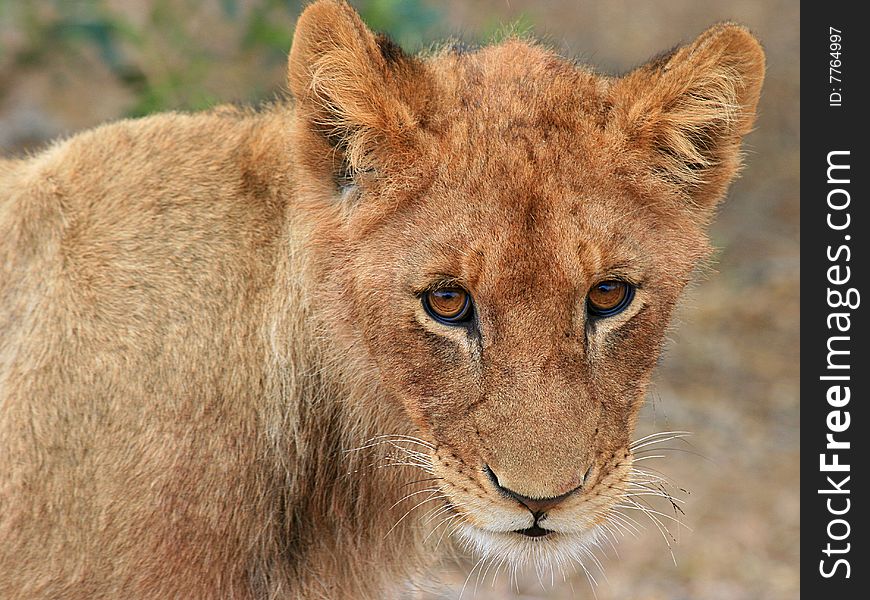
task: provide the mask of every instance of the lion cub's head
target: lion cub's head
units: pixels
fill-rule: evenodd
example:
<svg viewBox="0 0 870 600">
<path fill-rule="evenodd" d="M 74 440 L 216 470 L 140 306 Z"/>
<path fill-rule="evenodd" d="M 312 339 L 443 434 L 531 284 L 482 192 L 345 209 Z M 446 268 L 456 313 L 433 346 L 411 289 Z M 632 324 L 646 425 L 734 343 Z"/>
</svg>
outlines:
<svg viewBox="0 0 870 600">
<path fill-rule="evenodd" d="M 704 229 L 740 164 L 739 143 L 751 126 L 765 69 L 760 44 L 743 27 L 727 24 L 711 28 L 694 41 L 618 79 L 595 74 L 535 44 L 516 40 L 468 53 L 447 50 L 425 58 L 408 56 L 384 37 L 373 35 L 346 4 L 323 0 L 307 9 L 300 19 L 290 59 L 289 83 L 297 101 L 294 138 L 300 157 L 298 183 L 320 223 L 313 240 L 319 246 L 329 313 L 354 356 L 363 355 L 429 445 L 418 455 L 435 476 L 460 534 L 484 551 L 504 556 L 558 559 L 583 553 L 583 543 L 623 494 L 632 475 L 631 433 L 674 306 L 699 261 L 709 253 Z"/>
</svg>

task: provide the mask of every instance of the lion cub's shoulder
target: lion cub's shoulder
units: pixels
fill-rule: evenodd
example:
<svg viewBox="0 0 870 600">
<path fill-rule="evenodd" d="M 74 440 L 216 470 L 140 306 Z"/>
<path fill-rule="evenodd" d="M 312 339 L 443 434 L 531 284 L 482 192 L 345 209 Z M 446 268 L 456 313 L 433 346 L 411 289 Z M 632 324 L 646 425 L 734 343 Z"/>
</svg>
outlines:
<svg viewBox="0 0 870 600">
<path fill-rule="evenodd" d="M 138 119 L 127 119 L 99 126 L 55 143 L 39 153 L 24 159 L 1 159 L 0 164 L 0 205 L 7 207 L 0 213 L 0 222 L 20 219 L 33 210 L 43 210 L 44 225 L 51 222 L 52 213 L 68 222 L 74 215 L 116 219 L 137 212 L 184 207 L 218 211 L 227 202 L 263 195 L 274 182 L 263 180 L 263 173 L 283 173 L 277 166 L 286 162 L 285 129 L 280 121 L 285 120 L 287 108 L 276 106 L 261 112 L 222 106 L 203 113 L 165 113 Z M 212 200 L 211 206 L 202 202 L 207 198 Z"/>
<path fill-rule="evenodd" d="M 286 156 L 282 107 L 259 113 L 223 108 L 199 114 L 169 113 L 104 125 L 57 142 L 31 158 L 1 161 L 0 176 L 0 302 L 6 297 L 44 299 L 53 306 L 73 310 L 87 298 L 100 311 L 115 307 L 124 318 L 136 316 L 123 307 L 141 305 L 149 313 L 173 301 L 176 307 L 204 302 L 187 294 L 191 276 L 209 282 L 208 293 L 232 294 L 230 288 L 252 280 L 240 274 L 259 272 L 259 265 L 269 263 L 285 205 L 291 195 Z M 163 288 L 165 293 L 153 297 L 149 290 Z"/>
</svg>

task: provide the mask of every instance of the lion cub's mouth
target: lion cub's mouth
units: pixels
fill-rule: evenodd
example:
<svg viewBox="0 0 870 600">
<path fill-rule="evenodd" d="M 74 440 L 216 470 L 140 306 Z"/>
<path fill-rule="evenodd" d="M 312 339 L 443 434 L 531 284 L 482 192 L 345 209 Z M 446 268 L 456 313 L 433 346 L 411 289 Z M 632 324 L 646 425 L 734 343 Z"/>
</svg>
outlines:
<svg viewBox="0 0 870 600">
<path fill-rule="evenodd" d="M 533 526 L 525 529 L 515 530 L 514 533 L 520 534 L 532 538 L 537 538 L 549 535 L 554 531 L 540 527 L 536 522 Z"/>
</svg>

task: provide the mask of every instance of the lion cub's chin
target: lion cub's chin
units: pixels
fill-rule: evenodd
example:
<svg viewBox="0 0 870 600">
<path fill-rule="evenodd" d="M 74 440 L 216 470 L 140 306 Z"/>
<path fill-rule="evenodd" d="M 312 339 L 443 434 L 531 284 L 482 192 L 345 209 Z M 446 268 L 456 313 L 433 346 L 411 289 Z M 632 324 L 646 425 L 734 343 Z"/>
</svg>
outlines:
<svg viewBox="0 0 870 600">
<path fill-rule="evenodd" d="M 603 533 L 601 527 L 595 526 L 589 529 L 573 531 L 554 530 L 545 535 L 531 536 L 515 531 L 493 531 L 464 523 L 456 530 L 456 536 L 473 555 L 480 558 L 481 564 L 492 564 L 497 569 L 503 565 L 513 569 L 533 568 L 539 572 L 552 571 L 557 574 L 573 570 L 579 565 L 596 561 L 592 551 L 600 543 Z"/>
</svg>

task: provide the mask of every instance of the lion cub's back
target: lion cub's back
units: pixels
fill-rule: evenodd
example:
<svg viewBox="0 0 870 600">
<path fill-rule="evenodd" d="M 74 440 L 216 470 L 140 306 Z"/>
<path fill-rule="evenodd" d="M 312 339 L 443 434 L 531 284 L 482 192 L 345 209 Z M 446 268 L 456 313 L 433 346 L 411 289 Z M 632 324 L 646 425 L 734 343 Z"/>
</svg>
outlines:
<svg viewBox="0 0 870 600">
<path fill-rule="evenodd" d="M 179 557 L 178 573 L 210 568 L 196 552 L 245 538 L 240 529 L 256 530 L 252 523 L 236 523 L 221 512 L 254 494 L 245 488 L 257 444 L 246 438 L 255 423 L 255 399 L 260 386 L 258 332 L 271 279 L 288 190 L 283 135 L 273 115 L 213 114 L 165 115 L 102 126 L 56 144 L 32 159 L 0 162 L 0 540 L 0 597 L 18 596 L 25 587 L 35 596 L 98 597 L 137 589 L 137 581 L 160 581 L 165 597 L 174 595 L 172 578 L 155 579 L 154 574 L 168 571 L 164 562 Z M 58 591 L 75 579 L 80 555 L 93 557 L 88 567 L 93 576 L 79 594 Z M 123 536 L 131 526 L 144 535 L 133 547 Z M 158 517 L 167 506 L 178 513 L 176 520 Z M 185 514 L 198 506 L 209 506 L 213 514 Z M 215 581 L 232 581 L 235 574 L 215 573 Z M 228 481 L 238 481 L 238 489 L 216 490 Z M 116 573 L 118 565 L 130 565 L 130 573 Z M 195 527 L 198 518 L 212 525 Z"/>
<path fill-rule="evenodd" d="M 260 138 L 269 137 L 267 121 L 249 114 L 208 113 L 197 115 L 169 114 L 106 125 L 58 143 L 33 159 L 0 164 L 0 270 L 0 319 L 4 332 L 21 324 L 22 311 L 32 311 L 43 301 L 72 321 L 108 324 L 140 339 L 158 324 L 188 310 L 201 316 L 242 293 L 251 273 L 264 257 L 251 255 L 272 245 L 283 207 L 280 186 L 272 181 L 268 163 L 275 160 Z"/>
</svg>

